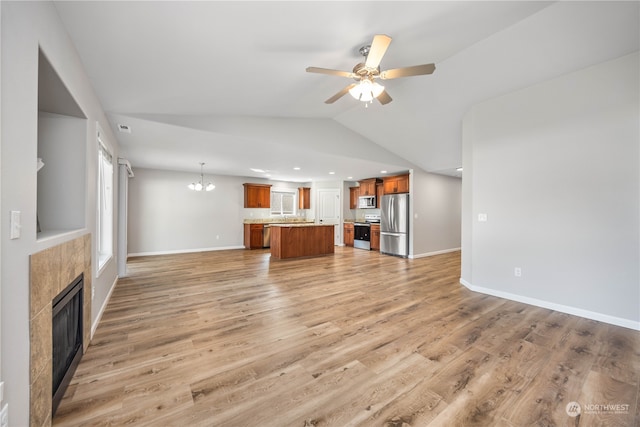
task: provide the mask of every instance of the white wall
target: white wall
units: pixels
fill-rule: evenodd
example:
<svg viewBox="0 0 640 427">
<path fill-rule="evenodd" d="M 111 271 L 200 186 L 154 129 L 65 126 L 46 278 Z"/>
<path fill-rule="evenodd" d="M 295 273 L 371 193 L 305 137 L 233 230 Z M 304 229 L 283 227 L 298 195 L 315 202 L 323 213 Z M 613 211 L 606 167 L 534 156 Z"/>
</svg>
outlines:
<svg viewBox="0 0 640 427">
<path fill-rule="evenodd" d="M 109 130 L 109 124 L 87 77 L 73 45 L 70 41 L 51 2 L 0 2 L 2 22 L 1 28 L 2 60 L 1 66 L 2 106 L 1 149 L 2 153 L 0 173 L 1 191 L 0 202 L 3 208 L 0 213 L 2 268 L 0 277 L 1 289 L 1 365 L 2 378 L 5 383 L 4 399 L 9 405 L 9 426 L 29 426 L 29 255 L 72 239 L 88 231 L 95 235 L 96 223 L 96 158 L 95 125 L 98 120 L 103 129 Z M 86 129 L 86 199 L 84 229 L 43 240 L 36 240 L 36 204 L 37 182 L 36 168 L 38 119 L 38 69 L 39 45 L 88 119 Z M 116 278 L 115 260 L 111 260 L 99 277 L 91 278 L 96 293 L 92 306 L 92 314 L 96 316 Z M 20 239 L 9 240 L 9 214 L 13 209 L 22 213 L 22 234 Z M 108 130 L 105 137 L 117 150 L 117 142 Z"/>
<path fill-rule="evenodd" d="M 464 225 L 462 282 L 473 289 L 633 328 L 640 329 L 640 265 L 639 86 L 639 57 L 638 52 L 548 81 L 474 106 L 465 119 L 463 148 L 464 158 Z M 487 222 L 477 222 L 478 213 L 487 213 Z M 514 277 L 514 267 L 522 268 L 522 277 Z"/>
<path fill-rule="evenodd" d="M 415 168 L 411 173 L 411 205 L 410 210 L 411 214 L 410 225 L 411 230 L 410 249 L 410 256 L 414 258 L 442 253 L 460 249 L 461 231 L 460 227 L 461 219 L 461 182 L 460 178 L 428 173 Z"/>
<path fill-rule="evenodd" d="M 181 172 L 138 168 L 134 167 L 135 177 L 129 180 L 128 255 L 172 253 L 235 248 L 243 248 L 243 219 L 258 219 L 271 217 L 269 209 L 244 209 L 244 183 L 269 183 L 275 188 L 296 188 L 309 185 L 252 178 L 205 174 L 205 182 L 213 182 L 217 188 L 210 192 L 196 192 L 188 189 L 187 185 L 199 178 L 199 173 Z M 307 211 L 301 211 L 300 216 L 305 218 Z"/>
</svg>

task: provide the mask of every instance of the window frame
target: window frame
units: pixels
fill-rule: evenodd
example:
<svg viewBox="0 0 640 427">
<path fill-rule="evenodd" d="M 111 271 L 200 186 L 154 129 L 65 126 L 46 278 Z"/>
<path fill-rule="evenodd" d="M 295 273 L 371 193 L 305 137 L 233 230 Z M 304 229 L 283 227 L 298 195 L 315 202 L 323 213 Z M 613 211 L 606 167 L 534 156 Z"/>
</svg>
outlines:
<svg viewBox="0 0 640 427">
<path fill-rule="evenodd" d="M 97 176 L 96 183 L 97 187 L 96 196 L 96 277 L 98 277 L 109 262 L 114 256 L 114 196 L 115 182 L 114 159 L 113 152 L 106 142 L 102 138 L 101 131 L 97 130 Z M 104 187 L 105 179 L 109 180 L 110 186 Z M 106 162 L 110 167 L 110 171 L 104 168 Z M 105 171 L 111 175 L 107 177 L 104 176 Z M 110 212 L 103 211 L 103 204 L 105 209 L 110 210 Z"/>
<path fill-rule="evenodd" d="M 272 188 L 270 198 L 271 198 L 270 202 L 270 212 L 271 216 L 279 216 L 284 217 L 289 216 L 293 216 L 297 215 L 297 189 L 285 188 Z M 292 209 L 290 214 L 287 210 L 285 213 L 283 209 L 284 207 L 282 201 L 283 199 L 283 195 L 290 195 L 292 198 Z M 274 196 L 278 196 L 276 195 L 280 195 L 279 211 L 275 211 Z"/>
</svg>

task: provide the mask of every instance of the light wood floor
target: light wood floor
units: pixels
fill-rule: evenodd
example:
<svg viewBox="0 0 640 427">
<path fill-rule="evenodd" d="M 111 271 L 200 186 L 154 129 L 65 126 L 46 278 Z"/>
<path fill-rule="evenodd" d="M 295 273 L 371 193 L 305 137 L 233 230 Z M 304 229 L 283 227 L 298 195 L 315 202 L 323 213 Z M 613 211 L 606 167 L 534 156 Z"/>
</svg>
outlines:
<svg viewBox="0 0 640 427">
<path fill-rule="evenodd" d="M 270 261 L 269 252 L 239 250 L 130 259 L 130 277 L 120 280 L 53 422 L 55 426 L 99 425 L 166 426 L 406 426 L 635 426 L 639 425 L 640 336 L 638 332 L 548 310 L 471 292 L 459 284 L 460 253 L 454 253 L 413 260 L 402 259 L 356 249 L 336 247 L 336 255 L 296 260 Z M 581 405 L 582 413 L 576 418 L 567 416 L 566 405 L 574 400 Z"/>
</svg>

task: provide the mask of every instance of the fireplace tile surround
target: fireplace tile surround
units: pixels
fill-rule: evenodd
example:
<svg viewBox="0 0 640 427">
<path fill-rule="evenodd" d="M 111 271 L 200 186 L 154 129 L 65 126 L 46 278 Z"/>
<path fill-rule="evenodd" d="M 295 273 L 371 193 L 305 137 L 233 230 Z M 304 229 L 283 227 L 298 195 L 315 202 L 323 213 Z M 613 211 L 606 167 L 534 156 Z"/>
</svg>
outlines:
<svg viewBox="0 0 640 427">
<path fill-rule="evenodd" d="M 30 421 L 30 427 L 42 427 L 51 426 L 52 422 L 51 408 L 52 404 L 52 300 L 72 281 L 84 272 L 83 329 L 83 352 L 88 348 L 91 326 L 91 234 L 86 234 L 80 237 L 31 255 L 30 260 Z"/>
</svg>

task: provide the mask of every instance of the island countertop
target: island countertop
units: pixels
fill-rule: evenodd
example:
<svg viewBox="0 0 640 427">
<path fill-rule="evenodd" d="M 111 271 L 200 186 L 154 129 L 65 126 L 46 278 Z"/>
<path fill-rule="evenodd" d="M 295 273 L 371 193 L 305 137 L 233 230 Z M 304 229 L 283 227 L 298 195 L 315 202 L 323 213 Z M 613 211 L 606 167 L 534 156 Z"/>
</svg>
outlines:
<svg viewBox="0 0 640 427">
<path fill-rule="evenodd" d="M 273 224 L 269 224 L 269 226 L 274 227 L 332 227 L 335 225 L 333 224 L 326 224 L 304 223 L 271 223 Z"/>
<path fill-rule="evenodd" d="M 271 224 L 271 255 L 272 259 L 282 259 L 304 257 L 330 254 L 334 253 L 334 224 Z"/>
</svg>

